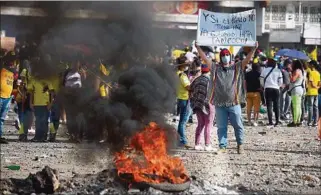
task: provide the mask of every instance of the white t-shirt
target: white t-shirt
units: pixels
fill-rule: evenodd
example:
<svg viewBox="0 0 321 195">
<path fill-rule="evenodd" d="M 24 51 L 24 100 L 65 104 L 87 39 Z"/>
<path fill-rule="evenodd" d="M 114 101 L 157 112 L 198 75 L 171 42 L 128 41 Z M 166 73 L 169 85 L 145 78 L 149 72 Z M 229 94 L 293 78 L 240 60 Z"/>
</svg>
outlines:
<svg viewBox="0 0 321 195">
<path fill-rule="evenodd" d="M 66 75 L 65 82 L 65 86 L 68 87 L 74 88 L 78 88 L 82 87 L 81 76 L 78 72 L 70 72 Z"/>
<path fill-rule="evenodd" d="M 185 55 L 185 57 L 186 57 L 188 61 L 193 62 L 194 61 L 194 57 L 196 57 L 196 55 L 191 52 L 187 52 Z"/>
<path fill-rule="evenodd" d="M 269 73 L 273 67 L 267 67 L 262 70 L 260 78 L 261 85 L 264 86 L 264 89 L 269 88 L 280 89 L 280 88 L 283 83 L 283 78 L 281 70 L 278 68 L 276 66 L 270 74 Z M 264 80 L 266 77 L 266 81 L 264 84 Z"/>
</svg>

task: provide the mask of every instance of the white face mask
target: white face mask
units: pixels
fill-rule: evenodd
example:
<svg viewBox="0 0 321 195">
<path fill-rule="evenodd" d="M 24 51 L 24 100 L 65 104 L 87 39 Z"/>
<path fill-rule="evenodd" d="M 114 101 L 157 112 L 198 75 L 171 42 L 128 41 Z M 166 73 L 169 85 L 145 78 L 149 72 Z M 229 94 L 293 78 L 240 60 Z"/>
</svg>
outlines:
<svg viewBox="0 0 321 195">
<path fill-rule="evenodd" d="M 222 63 L 224 64 L 228 64 L 230 61 L 230 56 L 222 56 L 221 60 L 222 58 Z"/>
<path fill-rule="evenodd" d="M 187 71 L 189 68 L 187 65 L 184 69 L 184 71 Z"/>
</svg>

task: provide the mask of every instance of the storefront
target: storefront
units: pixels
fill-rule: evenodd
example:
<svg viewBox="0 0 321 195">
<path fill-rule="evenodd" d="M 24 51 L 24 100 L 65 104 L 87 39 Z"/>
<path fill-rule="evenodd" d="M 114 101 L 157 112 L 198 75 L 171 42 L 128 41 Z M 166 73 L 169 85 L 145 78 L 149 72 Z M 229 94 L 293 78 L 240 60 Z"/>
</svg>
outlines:
<svg viewBox="0 0 321 195">
<path fill-rule="evenodd" d="M 271 29 L 269 38 L 270 46 L 272 46 L 280 48 L 282 47 L 287 48 L 301 48 L 301 28 L 296 28 L 292 29 Z"/>
</svg>

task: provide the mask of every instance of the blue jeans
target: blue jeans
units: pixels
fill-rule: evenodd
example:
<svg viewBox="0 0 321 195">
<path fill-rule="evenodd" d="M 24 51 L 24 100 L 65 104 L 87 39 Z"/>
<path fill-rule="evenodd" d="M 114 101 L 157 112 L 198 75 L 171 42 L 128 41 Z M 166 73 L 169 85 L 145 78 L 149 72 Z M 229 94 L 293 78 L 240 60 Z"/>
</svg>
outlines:
<svg viewBox="0 0 321 195">
<path fill-rule="evenodd" d="M 60 115 L 61 117 L 60 111 L 60 107 L 58 103 L 56 102 L 54 102 L 51 109 L 50 114 L 50 122 L 53 123 L 55 131 L 55 134 L 57 130 L 58 130 L 60 122 Z"/>
<path fill-rule="evenodd" d="M 187 144 L 187 140 L 185 134 L 186 126 L 187 120 L 188 122 L 189 113 L 188 100 L 184 100 L 178 99 L 177 106 L 179 107 L 180 111 L 180 117 L 178 127 L 178 133 L 180 137 L 180 143 L 183 144 Z"/>
<path fill-rule="evenodd" d="M 23 111 L 23 107 L 22 103 L 17 103 L 17 113 L 20 124 L 24 123 L 23 122 L 23 120 L 24 116 L 23 118 L 24 112 Z"/>
<path fill-rule="evenodd" d="M 234 131 L 236 139 L 238 145 L 240 145 L 243 143 L 244 131 L 243 123 L 241 113 L 241 108 L 240 104 L 235 106 L 227 107 L 220 107 L 216 106 L 216 121 L 218 130 L 217 131 L 219 143 L 219 147 L 222 148 L 226 148 L 227 144 L 227 135 L 228 119 L 230 119 L 230 121 L 234 129 Z"/>
<path fill-rule="evenodd" d="M 291 103 L 291 98 L 287 93 L 287 91 L 283 93 L 280 96 L 280 115 L 283 117 L 285 117 L 289 111 L 289 110 Z"/>
<path fill-rule="evenodd" d="M 318 120 L 319 116 L 318 115 L 318 96 L 316 95 L 314 96 L 306 96 L 307 103 L 308 119 L 308 124 L 311 124 L 311 122 L 314 124 L 316 124 Z"/>
<path fill-rule="evenodd" d="M 320 114 L 321 110 L 321 94 L 319 94 L 318 97 L 318 107 L 319 117 L 321 117 L 321 112 Z M 317 120 L 318 120 L 318 119 L 317 118 Z"/>
<path fill-rule="evenodd" d="M 32 127 L 33 119 L 34 112 L 33 111 L 29 109 L 25 109 L 23 113 L 23 121 L 20 121 L 20 124 L 24 123 L 23 124 L 23 128 L 24 132 L 22 132 L 26 135 L 28 135 L 28 130 Z"/>
<path fill-rule="evenodd" d="M 3 130 L 3 126 L 5 119 L 7 115 L 8 109 L 11 102 L 11 98 L 12 100 L 11 96 L 10 98 L 0 98 L 0 137 L 2 136 Z"/>
<path fill-rule="evenodd" d="M 49 112 L 47 106 L 34 106 L 35 124 L 36 128 L 35 133 L 35 140 L 45 140 L 47 139 L 48 129 L 48 122 Z"/>
</svg>

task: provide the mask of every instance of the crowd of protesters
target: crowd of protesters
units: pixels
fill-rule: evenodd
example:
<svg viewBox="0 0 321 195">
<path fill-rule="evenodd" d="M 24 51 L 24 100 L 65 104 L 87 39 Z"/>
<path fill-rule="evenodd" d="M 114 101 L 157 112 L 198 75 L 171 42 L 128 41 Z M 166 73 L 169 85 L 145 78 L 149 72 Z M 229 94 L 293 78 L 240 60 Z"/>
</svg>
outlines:
<svg viewBox="0 0 321 195">
<path fill-rule="evenodd" d="M 173 65 L 177 70 L 177 75 L 179 82 L 177 89 L 177 106 L 179 143 L 186 148 L 191 148 L 188 144 L 185 134 L 187 123 L 193 123 L 193 114 L 197 116 L 197 126 L 195 132 L 195 149 L 210 151 L 214 150 L 211 144 L 211 131 L 214 124 L 216 125 L 220 151 L 225 153 L 227 145 L 227 129 L 229 122 L 234 127 L 238 153 L 243 153 L 244 124 L 258 126 L 260 117 L 266 105 L 268 119 L 267 126 L 278 126 L 288 122 L 287 127 L 298 127 L 304 125 L 314 127 L 320 123 L 319 116 L 321 101 L 319 101 L 321 90 L 320 73 L 321 69 L 320 62 L 314 60 L 304 61 L 277 55 L 266 57 L 256 46 L 235 56 L 227 49 L 213 52 L 195 44 L 196 52 L 192 52 L 192 46 L 172 56 L 174 52 L 168 50 L 164 57 L 147 57 L 147 59 L 152 58 L 152 63 L 160 63 Z M 72 57 L 53 54 L 40 55 L 33 51 L 37 44 L 33 43 L 28 46 L 24 45 L 18 49 L 9 52 L 1 51 L 1 81 L 0 114 L 1 118 L 0 129 L 0 143 L 8 143 L 2 136 L 4 122 L 11 102 L 15 102 L 15 110 L 18 116 L 15 125 L 19 133 L 19 141 L 28 141 L 27 136 L 35 119 L 35 136 L 31 141 L 38 142 L 55 141 L 58 128 L 61 123 L 66 123 L 69 137 L 73 141 L 80 142 L 85 135 L 89 139 L 98 135 L 83 132 L 85 128 L 95 129 L 96 122 L 88 121 L 91 117 L 78 109 L 88 106 L 87 102 L 94 102 L 107 97 L 109 84 L 104 83 L 100 77 L 108 76 L 109 72 L 101 60 L 97 59 L 85 58 L 78 54 Z M 81 90 L 86 87 L 95 91 L 93 96 L 80 98 L 76 94 L 88 94 Z M 42 64 L 53 64 L 54 70 L 36 71 Z M 243 122 L 242 115 L 242 108 L 245 108 L 247 116 L 247 123 Z M 205 140 L 205 148 L 200 144 L 203 131 Z M 126 69 L 126 62 L 121 67 Z M 318 139 L 321 138 L 320 131 Z"/>
<path fill-rule="evenodd" d="M 94 61 L 91 59 L 86 60 L 78 51 L 69 51 L 72 55 L 57 57 L 54 53 L 42 55 L 36 50 L 36 43 L 29 44 L 25 43 L 20 47 L 18 47 L 13 51 L 9 51 L 1 50 L 1 66 L 0 109 L 1 122 L 0 125 L 0 143 L 8 143 L 6 139 L 2 136 L 4 123 L 11 103 L 14 103 L 14 110 L 18 116 L 14 123 L 19 133 L 19 141 L 27 141 L 28 134 L 35 121 L 35 137 L 29 141 L 36 142 L 44 142 L 48 141 L 52 142 L 56 141 L 56 136 L 60 123 L 67 124 L 68 133 L 71 140 L 77 142 L 81 140 L 84 134 L 82 130 L 84 126 L 92 128 L 90 121 L 85 121 L 84 113 L 80 112 L 80 108 L 86 107 L 89 102 L 106 97 L 108 92 L 108 88 L 104 82 L 96 77 L 99 74 L 100 78 L 109 74 L 105 65 L 100 60 Z M 83 67 L 89 67 L 91 71 L 96 71 L 93 75 L 88 73 Z M 81 89 L 86 87 L 86 93 Z M 94 90 L 94 93 L 90 93 L 90 89 Z M 82 94 L 82 98 L 76 97 Z M 91 94 L 88 98 L 85 94 Z M 87 137 L 92 136 L 88 134 Z"/>
<path fill-rule="evenodd" d="M 225 152 L 227 145 L 227 131 L 228 119 L 233 127 L 235 132 L 238 153 L 243 153 L 243 146 L 244 128 L 241 113 L 241 108 L 245 106 L 247 117 L 247 124 L 251 126 L 259 126 L 259 116 L 265 113 L 264 107 L 266 106 L 268 122 L 265 125 L 269 127 L 276 127 L 287 123 L 287 127 L 299 127 L 303 125 L 310 127 L 316 127 L 320 123 L 319 116 L 321 102 L 319 101 L 321 90 L 320 74 L 321 70 L 320 61 L 313 60 L 305 61 L 282 56 L 270 55 L 269 57 L 257 48 L 258 45 L 253 49 L 235 56 L 227 49 L 222 49 L 219 51 L 207 51 L 206 47 L 199 47 L 196 43 L 195 45 L 197 52 L 192 53 L 190 48 L 186 48 L 185 52 L 181 52 L 176 60 L 177 74 L 180 81 L 177 93 L 177 115 L 179 115 L 178 131 L 180 138 L 180 143 L 183 147 L 192 148 L 188 143 L 185 134 L 186 126 L 190 117 L 194 113 L 197 117 L 197 126 L 195 132 L 195 150 L 201 150 L 212 151 L 211 140 L 210 136 L 213 124 L 216 124 L 220 152 Z M 204 130 L 205 147 L 201 146 L 200 137 Z M 318 141 L 321 139 L 321 126 L 319 125 Z M 273 121 L 273 114 L 276 119 Z"/>
</svg>

